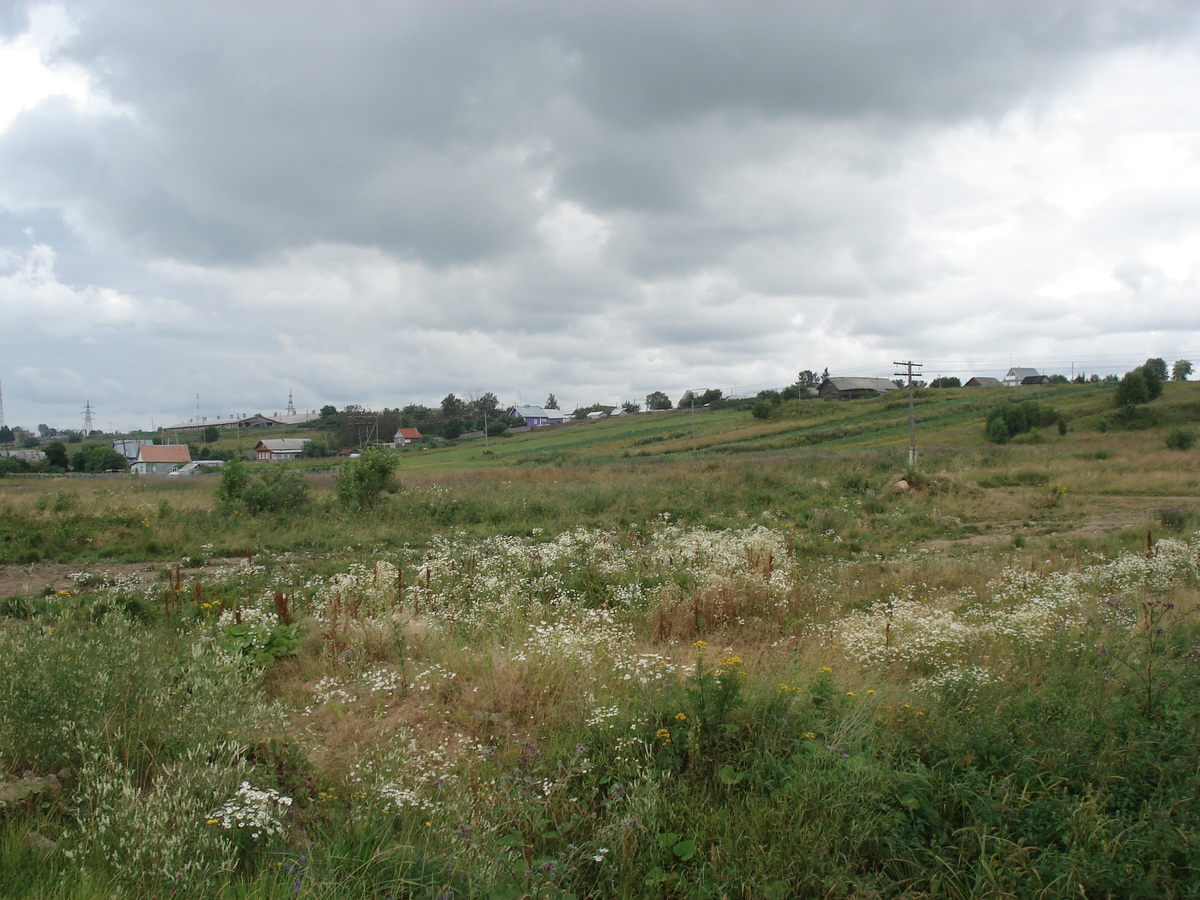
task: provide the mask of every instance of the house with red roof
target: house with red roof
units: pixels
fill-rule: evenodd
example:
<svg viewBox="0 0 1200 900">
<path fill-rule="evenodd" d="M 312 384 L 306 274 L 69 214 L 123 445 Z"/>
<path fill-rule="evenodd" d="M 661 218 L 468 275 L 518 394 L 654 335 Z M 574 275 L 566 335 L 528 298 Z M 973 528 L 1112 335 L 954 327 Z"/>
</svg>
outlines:
<svg viewBox="0 0 1200 900">
<path fill-rule="evenodd" d="M 137 457 L 130 470 L 135 474 L 144 475 L 167 475 L 191 462 L 190 452 L 187 445 L 177 444 L 175 445 L 144 445 L 139 447 Z"/>
<path fill-rule="evenodd" d="M 393 446 L 397 447 L 422 441 L 423 437 L 419 430 L 415 428 L 399 428 L 396 432 L 393 439 Z"/>
</svg>

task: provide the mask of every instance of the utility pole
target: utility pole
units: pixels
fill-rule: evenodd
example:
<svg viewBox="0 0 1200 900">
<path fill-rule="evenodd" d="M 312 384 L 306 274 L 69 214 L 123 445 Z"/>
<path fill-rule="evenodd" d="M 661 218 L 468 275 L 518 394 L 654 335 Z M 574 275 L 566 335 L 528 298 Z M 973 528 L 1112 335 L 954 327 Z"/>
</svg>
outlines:
<svg viewBox="0 0 1200 900">
<path fill-rule="evenodd" d="M 894 361 L 893 364 L 898 367 L 904 367 L 906 371 L 899 371 L 893 374 L 900 376 L 907 375 L 910 436 L 909 459 L 909 467 L 913 468 L 916 464 L 915 422 L 913 392 L 914 388 L 913 383 L 914 367 L 920 368 L 922 364 L 910 361 Z M 920 374 L 919 370 L 916 374 Z"/>
<path fill-rule="evenodd" d="M 691 414 L 690 413 L 691 425 L 692 448 L 694 455 L 697 449 L 696 441 L 695 418 L 695 390 L 688 390 L 688 396 L 690 400 Z"/>
</svg>

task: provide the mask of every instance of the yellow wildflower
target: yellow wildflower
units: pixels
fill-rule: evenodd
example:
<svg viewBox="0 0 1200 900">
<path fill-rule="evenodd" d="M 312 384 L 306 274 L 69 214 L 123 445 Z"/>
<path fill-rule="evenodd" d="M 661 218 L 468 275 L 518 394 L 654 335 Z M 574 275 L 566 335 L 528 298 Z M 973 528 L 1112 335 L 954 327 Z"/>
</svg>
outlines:
<svg viewBox="0 0 1200 900">
<path fill-rule="evenodd" d="M 703 651 L 708 647 L 707 642 L 702 640 L 698 640 L 692 645 L 695 650 L 699 651 Z"/>
<path fill-rule="evenodd" d="M 688 717 L 685 713 L 681 712 L 676 714 L 674 718 L 679 721 L 686 721 Z"/>
</svg>

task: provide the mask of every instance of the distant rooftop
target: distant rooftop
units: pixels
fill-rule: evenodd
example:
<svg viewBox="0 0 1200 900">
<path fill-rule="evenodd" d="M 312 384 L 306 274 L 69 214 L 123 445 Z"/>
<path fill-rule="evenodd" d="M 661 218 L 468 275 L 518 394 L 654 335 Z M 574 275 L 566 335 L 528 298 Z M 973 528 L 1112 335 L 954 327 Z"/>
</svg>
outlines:
<svg viewBox="0 0 1200 900">
<path fill-rule="evenodd" d="M 275 414 L 268 416 L 259 414 L 209 418 L 192 419 L 176 424 L 162 427 L 164 431 L 197 430 L 210 426 L 221 428 L 250 427 L 263 427 L 272 425 L 295 426 L 303 425 L 319 419 L 321 415 L 315 411 L 287 415 Z"/>
</svg>

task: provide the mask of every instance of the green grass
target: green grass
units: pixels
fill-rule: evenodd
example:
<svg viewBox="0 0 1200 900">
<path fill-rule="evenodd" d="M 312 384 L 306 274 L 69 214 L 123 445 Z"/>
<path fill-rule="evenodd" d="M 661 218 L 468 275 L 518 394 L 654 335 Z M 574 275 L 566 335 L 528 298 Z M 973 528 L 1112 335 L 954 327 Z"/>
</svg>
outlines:
<svg viewBox="0 0 1200 900">
<path fill-rule="evenodd" d="M 0 485 L 0 574 L 55 583 L 0 596 L 0 776 L 63 774 L 61 791 L 0 809 L 0 895 L 13 898 L 176 897 L 934 897 L 1195 896 L 1200 890 L 1200 793 L 1191 761 L 1200 733 L 1200 581 L 1192 532 L 1200 489 L 1200 453 L 1167 449 L 1163 435 L 1200 417 L 1196 385 L 1167 384 L 1150 431 L 1099 430 L 1111 410 L 1111 386 L 1053 386 L 1027 394 L 1064 414 L 1070 428 L 996 447 L 983 441 L 985 411 L 1011 391 L 925 390 L 917 397 L 919 472 L 907 471 L 907 399 L 784 403 L 767 422 L 732 407 L 695 414 L 687 412 L 625 417 L 490 440 L 399 453 L 402 488 L 370 512 L 342 506 L 326 461 L 297 463 L 313 494 L 307 508 L 259 515 L 214 504 L 215 479 L 4 478 Z M 243 780 L 264 794 L 260 837 L 219 822 Z M 27 843 L 31 830 L 58 843 L 46 856 Z"/>
</svg>

